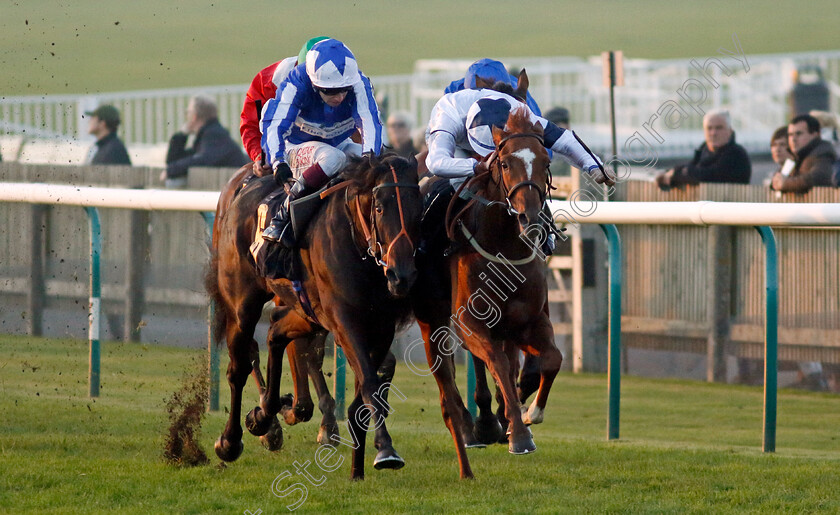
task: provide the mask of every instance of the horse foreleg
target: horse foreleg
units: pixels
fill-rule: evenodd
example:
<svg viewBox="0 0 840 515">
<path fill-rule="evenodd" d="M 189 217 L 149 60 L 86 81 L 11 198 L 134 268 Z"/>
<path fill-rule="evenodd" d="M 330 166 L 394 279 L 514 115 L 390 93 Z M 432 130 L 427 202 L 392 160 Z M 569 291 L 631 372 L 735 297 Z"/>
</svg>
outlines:
<svg viewBox="0 0 840 515">
<path fill-rule="evenodd" d="M 537 424 L 543 421 L 544 412 L 551 388 L 562 363 L 562 354 L 554 344 L 553 329 L 547 317 L 540 320 L 525 336 L 531 336 L 524 341 L 528 342 L 522 346 L 528 353 L 538 357 L 540 366 L 540 382 L 537 394 L 527 411 L 522 414 L 523 422 L 527 424 Z"/>
<path fill-rule="evenodd" d="M 435 322 L 430 323 L 423 320 L 418 316 L 418 322 L 423 336 L 428 364 L 439 388 L 441 409 L 444 422 L 451 434 L 455 446 L 459 464 L 460 477 L 465 480 L 474 478 L 466 451 L 464 432 L 467 423 L 463 414 L 467 413 L 455 381 L 455 372 L 452 357 L 441 350 L 441 342 L 432 341 L 432 335 L 440 328 L 448 328 L 448 308 L 444 308 L 443 315 Z"/>
<path fill-rule="evenodd" d="M 512 378 L 511 367 L 507 353 L 489 341 L 479 340 L 478 336 L 474 335 L 469 337 L 468 348 L 484 360 L 491 372 L 497 384 L 501 388 L 504 400 L 505 414 L 509 424 L 508 429 L 509 436 L 508 443 L 510 454 L 527 454 L 535 451 L 536 447 L 528 430 L 522 421 L 520 406 Z"/>
</svg>

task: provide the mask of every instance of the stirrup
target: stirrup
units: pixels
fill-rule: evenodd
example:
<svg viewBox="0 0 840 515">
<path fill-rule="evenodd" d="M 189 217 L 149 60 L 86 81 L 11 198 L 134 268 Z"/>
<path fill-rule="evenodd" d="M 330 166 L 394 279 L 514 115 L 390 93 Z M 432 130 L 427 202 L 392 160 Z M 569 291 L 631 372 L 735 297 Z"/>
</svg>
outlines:
<svg viewBox="0 0 840 515">
<path fill-rule="evenodd" d="M 292 226 L 290 220 L 272 220 L 272 223 L 262 232 L 262 238 L 267 241 L 274 242 L 279 242 L 284 246 L 289 248 L 294 247 L 296 243 Z"/>
</svg>

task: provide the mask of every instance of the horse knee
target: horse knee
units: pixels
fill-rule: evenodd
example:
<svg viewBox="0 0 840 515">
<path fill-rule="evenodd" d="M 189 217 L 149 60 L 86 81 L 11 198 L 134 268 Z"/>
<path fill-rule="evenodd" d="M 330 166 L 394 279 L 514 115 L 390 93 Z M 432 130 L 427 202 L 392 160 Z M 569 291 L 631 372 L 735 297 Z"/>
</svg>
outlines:
<svg viewBox="0 0 840 515">
<path fill-rule="evenodd" d="M 559 350 L 552 346 L 550 352 L 545 352 L 541 358 L 541 372 L 546 373 L 557 373 L 560 369 L 563 359 L 562 353 Z"/>
</svg>

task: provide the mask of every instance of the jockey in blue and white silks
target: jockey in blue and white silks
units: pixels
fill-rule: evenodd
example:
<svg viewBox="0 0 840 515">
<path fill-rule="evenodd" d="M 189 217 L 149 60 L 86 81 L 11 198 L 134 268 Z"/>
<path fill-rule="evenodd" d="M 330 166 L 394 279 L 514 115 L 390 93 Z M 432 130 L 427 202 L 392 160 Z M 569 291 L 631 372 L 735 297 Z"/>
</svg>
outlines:
<svg viewBox="0 0 840 515">
<path fill-rule="evenodd" d="M 452 179 L 471 177 L 479 161 L 473 158 L 455 158 L 456 147 L 486 158 L 495 148 L 491 130 L 492 126 L 504 128 L 510 113 L 527 105 L 507 94 L 488 89 L 474 90 L 467 89 L 444 95 L 432 110 L 426 137 L 429 151 L 425 161 L 429 171 L 435 175 Z M 539 123 L 544 129 L 544 143 L 546 148 L 558 153 L 572 165 L 588 173 L 605 174 L 602 163 L 571 130 L 564 129 L 528 110 L 533 123 Z"/>
<path fill-rule="evenodd" d="M 510 85 L 515 89 L 517 85 L 518 78 L 508 72 L 503 63 L 488 58 L 484 58 L 472 63 L 468 68 L 464 78 L 453 81 L 445 88 L 444 93 L 451 93 L 465 89 L 479 89 L 477 86 L 477 78 L 480 78 L 489 83 L 502 82 Z M 541 112 L 537 103 L 529 93 L 526 93 L 526 103 L 531 111 L 541 117 Z"/>
<path fill-rule="evenodd" d="M 284 245 L 294 246 L 294 239 L 289 222 L 288 205 L 305 191 L 320 188 L 345 167 L 348 155 L 360 156 L 364 153 L 380 154 L 382 144 L 382 125 L 370 80 L 359 71 L 354 55 L 343 43 L 334 39 L 327 39 L 315 44 L 306 55 L 306 63 L 295 67 L 278 88 L 275 98 L 269 100 L 263 111 L 261 144 L 279 185 L 290 177 L 296 179 L 287 201 L 263 233 L 263 238 L 270 241 L 282 240 Z M 361 145 L 351 141 L 350 136 L 358 129 L 362 138 Z"/>
</svg>

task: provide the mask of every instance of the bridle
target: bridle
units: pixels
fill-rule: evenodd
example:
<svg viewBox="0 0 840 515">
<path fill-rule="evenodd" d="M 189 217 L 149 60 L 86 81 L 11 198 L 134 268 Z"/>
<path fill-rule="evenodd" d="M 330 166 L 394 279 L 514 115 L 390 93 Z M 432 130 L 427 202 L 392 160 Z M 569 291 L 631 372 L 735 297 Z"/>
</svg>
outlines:
<svg viewBox="0 0 840 515">
<path fill-rule="evenodd" d="M 526 187 L 532 187 L 537 190 L 540 197 L 540 205 L 544 206 L 548 192 L 548 190 L 552 189 L 550 169 L 545 186 L 530 180 L 521 181 L 508 190 L 502 177 L 503 176 L 502 163 L 498 158 L 499 154 L 504 146 L 509 140 L 517 138 L 532 138 L 537 139 L 541 146 L 544 146 L 544 139 L 536 133 L 514 133 L 502 138 L 493 153 L 488 156 L 487 163 L 488 170 L 492 171 L 494 163 L 497 165 L 498 173 L 498 178 L 497 183 L 501 190 L 505 198 L 507 212 L 513 216 L 518 216 L 519 212 L 514 209 L 512 205 L 511 199 L 516 192 L 521 188 Z"/>
<path fill-rule="evenodd" d="M 375 263 L 384 269 L 387 268 L 387 261 L 397 241 L 403 238 L 407 238 L 413 254 L 417 248 L 406 230 L 405 216 L 400 193 L 400 188 L 406 188 L 419 189 L 419 184 L 401 183 L 397 177 L 395 169 L 391 166 L 391 172 L 394 182 L 388 182 L 377 185 L 371 191 L 371 199 L 370 220 L 369 224 L 362 214 L 362 208 L 358 194 L 355 198 L 356 214 L 361 226 L 365 240 L 368 245 L 366 254 L 374 259 Z M 383 248 L 380 242 L 379 231 L 376 224 L 374 204 L 375 195 L 378 189 L 395 187 L 401 226 L 400 231 L 392 241 L 383 256 L 382 252 Z M 349 205 L 349 190 L 345 190 L 345 200 Z M 351 229 L 354 224 L 351 218 Z"/>
</svg>

